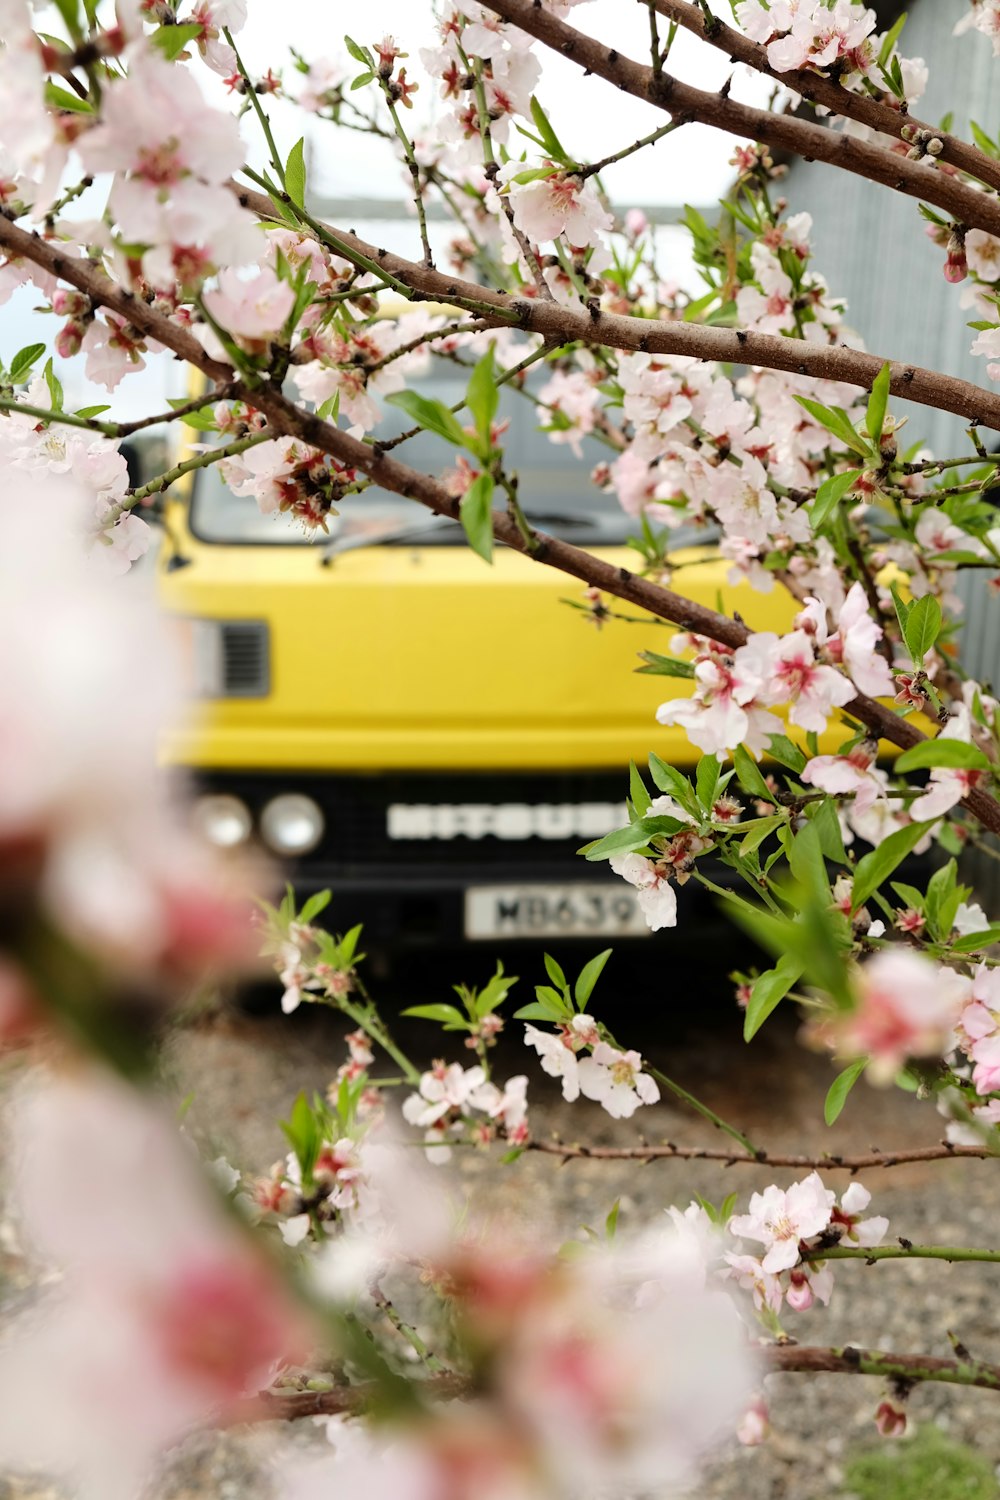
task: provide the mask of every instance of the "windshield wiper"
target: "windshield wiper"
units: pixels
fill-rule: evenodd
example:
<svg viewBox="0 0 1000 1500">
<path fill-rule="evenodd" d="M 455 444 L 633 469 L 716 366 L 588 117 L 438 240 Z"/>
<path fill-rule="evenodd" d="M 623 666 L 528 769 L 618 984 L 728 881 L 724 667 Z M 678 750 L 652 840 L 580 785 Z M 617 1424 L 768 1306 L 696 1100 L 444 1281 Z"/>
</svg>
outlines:
<svg viewBox="0 0 1000 1500">
<path fill-rule="evenodd" d="M 336 537 L 323 547 L 321 566 L 329 566 L 338 555 L 353 550 L 395 544 L 412 540 L 416 541 L 427 535 L 460 524 L 449 517 L 434 514 L 431 519 L 420 524 L 410 523 L 406 526 L 375 533 L 350 533 L 341 538 Z"/>
</svg>

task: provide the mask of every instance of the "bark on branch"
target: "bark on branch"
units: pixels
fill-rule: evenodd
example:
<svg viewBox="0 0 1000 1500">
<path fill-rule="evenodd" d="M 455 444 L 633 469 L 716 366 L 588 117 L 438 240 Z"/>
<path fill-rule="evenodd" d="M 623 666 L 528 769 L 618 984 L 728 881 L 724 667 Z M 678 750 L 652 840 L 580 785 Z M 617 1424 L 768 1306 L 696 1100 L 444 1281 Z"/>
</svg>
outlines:
<svg viewBox="0 0 1000 1500">
<path fill-rule="evenodd" d="M 888 1353 L 851 1347 L 831 1348 L 787 1344 L 767 1347 L 760 1352 L 770 1373 L 782 1372 L 863 1374 L 910 1381 L 933 1382 L 1000 1390 L 1000 1366 L 979 1361 L 941 1358 L 927 1355 Z"/>
<path fill-rule="evenodd" d="M 573 28 L 531 0 L 485 0 L 489 9 L 582 67 L 678 119 L 697 121 L 740 137 L 760 141 L 805 159 L 822 161 L 933 205 L 957 222 L 1000 236 L 1000 202 L 993 194 L 981 192 L 956 177 L 936 172 L 885 147 L 858 140 L 809 121 L 752 108 L 730 99 L 725 92 L 713 93 L 695 88 L 664 72 L 657 73 Z"/>
<path fill-rule="evenodd" d="M 772 78 L 813 103 L 886 135 L 904 139 L 903 130 L 926 132 L 941 143 L 943 149 L 938 159 L 1000 190 L 1000 164 L 974 146 L 882 99 L 846 89 L 835 79 L 804 69 L 781 72 L 771 67 L 765 46 L 752 41 L 741 32 L 717 18 L 710 22 L 704 11 L 688 0 L 640 0 L 669 20 L 673 21 L 738 62 Z"/>
<path fill-rule="evenodd" d="M 494 538 L 536 562 L 546 564 L 692 632 L 708 636 L 736 650 L 752 633 L 743 624 L 612 564 L 566 542 L 536 530 L 525 538 L 509 514 L 494 512 Z M 275 385 L 242 382 L 235 382 L 235 392 L 266 415 L 275 433 L 296 437 L 364 473 L 386 489 L 421 502 L 435 513 L 459 520 L 459 502 L 432 476 L 416 471 L 294 404 Z M 210 357 L 189 332 L 110 279 L 90 261 L 69 254 L 36 233 L 28 233 L 0 215 L 0 244 L 14 257 L 24 257 L 86 293 L 95 304 L 107 307 L 219 384 L 233 381 L 232 367 Z M 859 695 L 845 704 L 845 710 L 879 737 L 905 749 L 926 739 L 919 729 L 875 700 Z M 983 790 L 972 790 L 962 804 L 990 831 L 1000 836 L 1000 803 Z"/>
<path fill-rule="evenodd" d="M 563 1142 L 553 1139 L 531 1139 L 525 1149 L 557 1157 L 563 1162 L 574 1160 L 651 1162 L 658 1160 L 703 1160 L 720 1162 L 727 1166 L 738 1165 L 760 1166 L 806 1171 L 846 1170 L 853 1175 L 858 1172 L 926 1162 L 962 1159 L 989 1159 L 996 1154 L 986 1146 L 953 1146 L 945 1142 L 926 1147 L 901 1149 L 884 1152 L 873 1149 L 867 1153 L 847 1155 L 825 1153 L 815 1156 L 759 1150 L 754 1156 L 721 1147 L 683 1146 L 668 1142 L 627 1147 L 617 1147 Z"/>
<path fill-rule="evenodd" d="M 792 1343 L 753 1347 L 765 1373 L 840 1373 L 924 1383 L 930 1382 L 1000 1391 L 1000 1366 L 977 1360 L 869 1350 L 847 1346 L 835 1347 L 805 1346 Z M 248 1400 L 230 1419 L 232 1423 L 278 1420 L 290 1421 L 312 1417 L 364 1411 L 378 1396 L 378 1386 L 368 1383 L 356 1386 L 338 1386 L 326 1391 L 295 1391 L 267 1390 Z M 459 1399 L 472 1393 L 468 1383 L 455 1374 L 421 1381 L 420 1388 L 432 1399 Z"/>
<path fill-rule="evenodd" d="M 414 293 L 414 300 L 473 301 L 488 310 L 478 315 L 485 326 L 513 326 L 560 345 L 575 342 L 630 351 L 687 356 L 706 361 L 771 368 L 814 379 L 833 380 L 869 389 L 886 362 L 885 357 L 840 346 L 820 345 L 788 337 L 628 316 L 517 297 L 429 269 L 366 242 L 338 227 L 330 231 L 345 257 L 372 262 Z M 902 399 L 962 416 L 967 422 L 1000 431 L 1000 394 L 939 372 L 890 360 L 890 392 Z M 262 218 L 282 222 L 267 195 L 241 187 L 236 189 L 241 202 Z M 493 320 L 488 309 L 497 310 Z"/>
</svg>

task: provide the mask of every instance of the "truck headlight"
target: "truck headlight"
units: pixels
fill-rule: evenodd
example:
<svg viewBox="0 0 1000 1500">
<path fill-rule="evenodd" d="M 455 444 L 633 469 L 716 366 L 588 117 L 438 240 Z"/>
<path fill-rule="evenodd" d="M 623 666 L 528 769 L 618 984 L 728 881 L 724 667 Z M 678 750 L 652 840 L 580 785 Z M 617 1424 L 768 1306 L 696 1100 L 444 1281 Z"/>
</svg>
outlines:
<svg viewBox="0 0 1000 1500">
<path fill-rule="evenodd" d="M 244 802 L 235 796 L 223 794 L 201 796 L 194 804 L 193 817 L 196 828 L 205 840 L 218 848 L 231 849 L 246 843 L 252 832 L 252 815 Z"/>
<path fill-rule="evenodd" d="M 301 794 L 282 794 L 268 802 L 260 816 L 260 832 L 264 841 L 273 852 L 282 855 L 301 855 L 311 852 L 319 845 L 325 830 L 325 820 L 321 809 L 313 799 Z"/>
</svg>

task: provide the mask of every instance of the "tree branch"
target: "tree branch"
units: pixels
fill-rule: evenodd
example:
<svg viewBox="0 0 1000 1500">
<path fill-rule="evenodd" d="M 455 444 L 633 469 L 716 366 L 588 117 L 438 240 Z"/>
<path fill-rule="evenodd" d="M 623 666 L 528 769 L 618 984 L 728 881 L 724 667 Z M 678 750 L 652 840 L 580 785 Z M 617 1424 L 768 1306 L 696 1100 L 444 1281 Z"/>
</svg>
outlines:
<svg viewBox="0 0 1000 1500">
<path fill-rule="evenodd" d="M 982 193 L 956 177 L 935 172 L 884 147 L 857 140 L 814 123 L 741 105 L 724 94 L 699 90 L 662 71 L 658 74 L 564 23 L 532 0 L 486 0 L 488 8 L 588 71 L 602 77 L 619 88 L 671 114 L 674 119 L 695 120 L 737 136 L 763 142 L 809 160 L 819 160 L 936 206 L 956 221 L 1000 236 L 1000 204 L 994 195 Z"/>
<path fill-rule="evenodd" d="M 1000 1390 L 1000 1366 L 976 1360 L 866 1350 L 851 1346 L 833 1347 L 807 1346 L 791 1343 L 752 1346 L 766 1373 L 838 1373 Z M 292 1420 L 362 1411 L 379 1396 L 375 1382 L 355 1386 L 336 1386 L 324 1391 L 298 1391 L 266 1390 L 247 1400 L 229 1419 L 234 1423 L 273 1420 Z M 418 1387 L 432 1398 L 450 1400 L 471 1394 L 468 1381 L 458 1376 L 436 1376 L 420 1382 Z"/>
<path fill-rule="evenodd" d="M 759 1351 L 770 1373 L 784 1372 L 807 1373 L 838 1373 L 870 1375 L 909 1381 L 932 1382 L 1000 1390 L 1000 1366 L 970 1360 L 948 1359 L 925 1355 L 888 1353 L 851 1347 L 831 1348 L 785 1344 L 765 1347 Z"/>
<path fill-rule="evenodd" d="M 563 1161 L 575 1160 L 652 1162 L 658 1160 L 703 1160 L 720 1162 L 727 1166 L 745 1165 L 808 1171 L 844 1170 L 854 1175 L 858 1172 L 926 1162 L 962 1159 L 988 1159 L 997 1154 L 987 1146 L 953 1146 L 948 1143 L 884 1152 L 873 1149 L 867 1153 L 854 1155 L 824 1154 L 814 1156 L 757 1150 L 756 1155 L 749 1155 L 718 1147 L 680 1146 L 670 1142 L 629 1147 L 617 1147 L 532 1139 L 526 1143 L 525 1149 L 559 1157 Z"/>
<path fill-rule="evenodd" d="M 897 362 L 840 345 L 816 345 L 809 341 L 760 333 L 606 313 L 597 308 L 576 308 L 512 295 L 425 268 L 364 241 L 339 228 L 331 232 L 336 241 L 336 253 L 384 275 L 394 289 L 417 300 L 473 302 L 486 325 L 495 311 L 495 326 L 515 326 L 559 344 L 578 342 L 623 350 L 686 356 L 708 361 L 776 369 L 814 379 L 834 380 L 869 390 L 887 361 L 890 365 L 890 392 L 900 398 L 958 415 L 973 423 L 1000 431 L 1000 395 L 946 374 Z M 269 197 L 240 186 L 235 188 L 241 203 L 263 219 L 281 222 Z M 317 232 L 325 227 L 316 221 L 303 220 Z M 0 222 L 0 245 L 4 242 L 6 226 Z"/>
<path fill-rule="evenodd" d="M 766 47 L 754 42 L 719 18 L 710 23 L 702 10 L 688 0 L 640 0 L 658 12 L 729 56 L 732 61 L 745 64 L 758 72 L 773 78 L 783 86 L 833 113 L 853 120 L 883 134 L 905 140 L 904 131 L 923 132 L 940 141 L 943 149 L 938 159 L 995 188 L 1000 188 L 1000 164 L 974 146 L 939 128 L 915 118 L 904 108 L 897 108 L 884 100 L 844 88 L 837 80 L 809 70 L 778 71 L 770 66 Z"/>
<path fill-rule="evenodd" d="M 533 560 L 556 568 L 593 587 L 634 604 L 689 631 L 710 637 L 736 650 L 752 633 L 741 623 L 542 532 L 533 531 L 530 546 L 510 516 L 497 511 L 493 519 L 494 538 Z M 361 471 L 388 490 L 419 501 L 435 513 L 459 520 L 459 501 L 434 477 L 414 470 L 292 403 L 276 386 L 243 382 L 236 387 L 244 399 L 266 415 L 274 431 L 295 437 Z M 85 292 L 95 304 L 107 306 L 219 384 L 233 381 L 232 367 L 210 357 L 189 332 L 110 279 L 90 262 L 73 256 L 0 216 L 0 242 L 16 257 L 23 256 Z M 845 705 L 845 711 L 879 736 L 904 749 L 926 739 L 919 729 L 878 702 L 859 694 Z M 962 803 L 990 831 L 1000 836 L 1000 803 L 982 789 L 974 789 Z M 527 304 L 528 311 L 549 314 L 550 304 Z M 601 325 L 621 322 L 642 325 L 642 320 L 605 318 Z M 568 310 L 551 306 L 563 329 Z M 796 341 L 777 339 L 767 341 L 779 345 Z M 720 330 L 704 329 L 699 333 L 716 334 Z M 562 333 L 563 342 L 575 335 Z M 650 325 L 664 329 L 675 325 Z"/>
</svg>

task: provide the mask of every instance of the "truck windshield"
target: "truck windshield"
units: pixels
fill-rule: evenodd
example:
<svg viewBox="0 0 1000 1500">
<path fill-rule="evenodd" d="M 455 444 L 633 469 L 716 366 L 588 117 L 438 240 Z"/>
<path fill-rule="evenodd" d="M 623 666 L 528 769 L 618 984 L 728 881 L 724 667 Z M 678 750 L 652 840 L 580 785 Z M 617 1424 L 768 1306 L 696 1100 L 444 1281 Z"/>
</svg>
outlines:
<svg viewBox="0 0 1000 1500">
<path fill-rule="evenodd" d="M 503 388 L 498 418 L 511 421 L 503 440 L 508 468 L 519 475 L 519 495 L 527 515 L 549 532 L 588 544 L 615 545 L 639 528 L 621 508 L 615 495 L 602 493 L 589 481 L 590 470 L 597 462 L 614 458 L 613 450 L 591 439 L 583 440 L 583 458 L 577 458 L 568 445 L 554 443 L 537 427 L 534 406 L 516 393 Z M 328 536 L 306 534 L 300 524 L 284 514 L 262 515 L 254 499 L 234 496 L 224 483 L 215 465 L 195 472 L 190 515 L 191 530 L 200 540 L 211 543 L 308 545 L 368 537 L 372 544 L 411 544 L 425 512 L 414 502 L 377 488 L 344 499 L 338 506 L 339 515 L 330 519 Z M 401 446 L 397 456 L 414 468 L 435 474 L 454 466 L 454 450 L 430 433 L 421 433 Z M 462 399 L 466 379 L 439 378 L 420 382 L 422 392 L 450 405 Z M 385 441 L 408 429 L 412 422 L 400 411 L 387 405 L 375 435 Z M 447 545 L 465 540 L 459 526 L 430 528 L 420 544 Z"/>
</svg>

